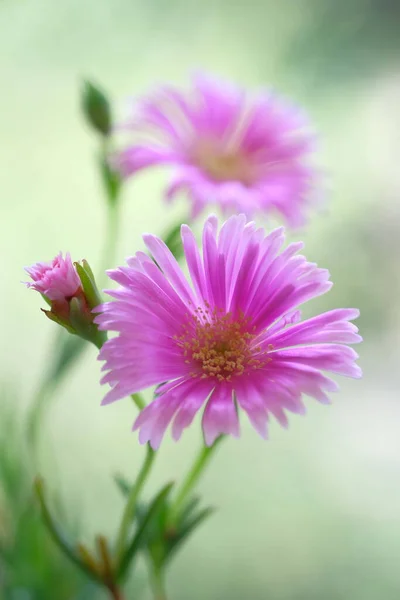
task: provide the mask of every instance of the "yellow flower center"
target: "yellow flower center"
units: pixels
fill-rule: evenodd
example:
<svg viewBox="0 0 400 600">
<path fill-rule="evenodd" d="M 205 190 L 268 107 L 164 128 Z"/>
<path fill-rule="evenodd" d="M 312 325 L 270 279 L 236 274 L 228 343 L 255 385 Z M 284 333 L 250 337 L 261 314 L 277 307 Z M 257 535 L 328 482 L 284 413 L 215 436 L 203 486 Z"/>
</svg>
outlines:
<svg viewBox="0 0 400 600">
<path fill-rule="evenodd" d="M 235 318 L 229 313 L 225 313 L 217 309 L 211 311 L 207 306 L 205 309 L 199 308 L 195 309 L 194 314 L 189 315 L 183 329 L 182 335 L 174 337 L 178 344 L 183 350 L 186 363 L 195 366 L 195 370 L 190 374 L 194 377 L 208 378 L 213 376 L 219 381 L 230 381 L 233 376 L 240 376 L 248 369 L 258 369 L 271 360 L 254 342 L 256 337 L 255 328 L 250 326 L 250 320 L 242 314 Z"/>
<path fill-rule="evenodd" d="M 249 160 L 244 154 L 238 150 L 222 148 L 220 144 L 209 141 L 203 141 L 196 144 L 193 154 L 194 162 L 199 166 L 213 179 L 218 182 L 225 181 L 238 181 L 247 186 L 251 185 L 255 179 L 254 169 Z"/>
</svg>

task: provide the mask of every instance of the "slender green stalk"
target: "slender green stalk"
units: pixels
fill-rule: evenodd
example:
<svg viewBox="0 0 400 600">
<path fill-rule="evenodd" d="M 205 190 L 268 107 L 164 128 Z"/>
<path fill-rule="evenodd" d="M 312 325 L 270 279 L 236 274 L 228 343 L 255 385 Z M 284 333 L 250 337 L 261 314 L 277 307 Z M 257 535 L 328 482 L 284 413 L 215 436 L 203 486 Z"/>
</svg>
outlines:
<svg viewBox="0 0 400 600">
<path fill-rule="evenodd" d="M 167 600 L 164 578 L 164 573 L 162 569 L 155 566 L 153 562 L 151 578 L 151 583 L 153 591 L 154 596 L 154 600 Z"/>
<path fill-rule="evenodd" d="M 133 401 L 139 410 L 139 411 L 143 410 L 143 409 L 146 405 L 145 401 L 139 393 L 134 393 L 136 394 L 132 394 L 131 397 Z"/>
<path fill-rule="evenodd" d="M 187 500 L 189 495 L 198 482 L 205 468 L 208 464 L 217 447 L 224 437 L 223 435 L 216 439 L 216 440 L 212 446 L 208 447 L 203 446 L 182 484 L 175 500 L 171 506 L 169 516 L 169 524 L 172 528 L 176 523 Z"/>
<path fill-rule="evenodd" d="M 134 485 L 133 485 L 125 507 L 118 533 L 116 545 L 116 555 L 118 565 L 121 561 L 126 547 L 129 532 L 135 512 L 137 502 L 138 498 L 152 467 L 156 454 L 149 444 L 146 446 L 146 455 L 141 469 Z"/>
<path fill-rule="evenodd" d="M 119 206 L 117 202 L 107 202 L 107 220 L 106 235 L 101 257 L 100 265 L 98 285 L 100 289 L 106 285 L 107 277 L 105 272 L 107 268 L 114 264 L 119 230 Z"/>
</svg>

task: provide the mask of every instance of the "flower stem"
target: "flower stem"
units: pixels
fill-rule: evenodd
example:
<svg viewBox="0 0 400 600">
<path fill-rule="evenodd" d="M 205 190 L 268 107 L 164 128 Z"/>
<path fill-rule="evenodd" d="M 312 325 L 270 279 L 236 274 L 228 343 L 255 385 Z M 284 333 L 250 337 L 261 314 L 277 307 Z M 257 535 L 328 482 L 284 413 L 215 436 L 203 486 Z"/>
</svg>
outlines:
<svg viewBox="0 0 400 600">
<path fill-rule="evenodd" d="M 105 272 L 114 262 L 119 230 L 119 204 L 116 202 L 107 202 L 107 220 L 106 235 L 102 253 L 102 258 L 100 263 L 99 286 L 100 289 L 106 285 L 107 279 Z"/>
<path fill-rule="evenodd" d="M 164 573 L 162 568 L 156 567 L 153 562 L 152 576 L 151 579 L 151 584 L 153 591 L 154 596 L 154 600 L 167 600 L 164 578 Z"/>
<path fill-rule="evenodd" d="M 116 555 L 118 564 L 121 562 L 126 546 L 129 531 L 135 512 L 138 497 L 143 487 L 152 467 L 156 454 L 154 450 L 147 444 L 146 451 L 146 456 L 141 469 L 134 485 L 133 485 L 126 504 L 121 521 L 116 544 Z"/>
<path fill-rule="evenodd" d="M 132 394 L 131 397 L 133 401 L 139 410 L 140 412 L 146 405 L 146 404 L 142 397 L 139 393 L 134 393 L 136 394 Z"/>
<path fill-rule="evenodd" d="M 181 486 L 174 503 L 171 505 L 169 517 L 169 525 L 173 527 L 179 518 L 181 511 L 184 506 L 188 496 L 198 482 L 199 479 L 219 444 L 225 436 L 219 436 L 211 447 L 203 447 L 194 462 L 191 468 Z"/>
</svg>

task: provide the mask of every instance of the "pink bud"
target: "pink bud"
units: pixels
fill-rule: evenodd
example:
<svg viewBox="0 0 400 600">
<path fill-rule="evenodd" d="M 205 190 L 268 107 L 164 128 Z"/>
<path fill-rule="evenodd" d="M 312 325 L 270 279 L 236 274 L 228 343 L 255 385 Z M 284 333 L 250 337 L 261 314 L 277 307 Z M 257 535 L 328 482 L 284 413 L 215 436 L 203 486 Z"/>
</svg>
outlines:
<svg viewBox="0 0 400 600">
<path fill-rule="evenodd" d="M 68 300 L 76 294 L 81 286 L 81 283 L 76 270 L 71 260 L 70 254 L 67 252 L 64 259 L 61 252 L 50 262 L 39 262 L 30 267 L 24 268 L 34 282 L 26 282 L 27 286 L 39 292 L 50 301 L 57 301 Z"/>
</svg>

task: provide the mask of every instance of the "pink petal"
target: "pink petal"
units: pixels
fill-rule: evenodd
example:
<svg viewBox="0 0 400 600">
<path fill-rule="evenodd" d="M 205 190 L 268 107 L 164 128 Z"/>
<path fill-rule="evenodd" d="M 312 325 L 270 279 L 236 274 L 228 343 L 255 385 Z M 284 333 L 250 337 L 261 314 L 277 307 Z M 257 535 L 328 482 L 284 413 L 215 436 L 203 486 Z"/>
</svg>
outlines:
<svg viewBox="0 0 400 600">
<path fill-rule="evenodd" d="M 225 434 L 229 434 L 235 437 L 240 437 L 239 424 L 237 412 L 232 395 L 232 388 L 223 384 L 217 386 L 209 399 L 203 415 L 202 424 L 205 442 L 207 446 L 211 446 L 219 435 Z"/>
</svg>

